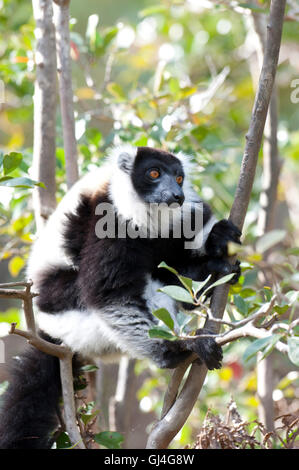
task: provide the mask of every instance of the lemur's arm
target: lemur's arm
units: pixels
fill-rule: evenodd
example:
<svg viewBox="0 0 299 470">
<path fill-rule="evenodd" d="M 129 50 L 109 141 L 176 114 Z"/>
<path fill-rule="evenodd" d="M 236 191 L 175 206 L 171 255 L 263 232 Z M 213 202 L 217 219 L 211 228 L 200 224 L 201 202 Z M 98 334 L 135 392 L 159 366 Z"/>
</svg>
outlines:
<svg viewBox="0 0 299 470">
<path fill-rule="evenodd" d="M 153 361 L 161 368 L 175 368 L 181 361 L 185 359 L 193 352 L 197 354 L 200 361 L 206 364 L 209 369 L 217 369 L 221 367 L 222 353 L 221 347 L 215 342 L 213 338 L 199 338 L 172 341 L 152 338 L 149 337 L 149 329 L 153 328 L 156 324 L 154 318 L 149 312 L 131 304 L 126 306 L 122 305 L 101 309 L 100 315 L 103 322 L 103 332 L 109 335 L 115 346 L 125 353 L 129 353 L 131 357 L 142 358 L 147 358 Z M 204 333 L 211 333 L 209 330 L 202 329 L 197 331 L 197 335 Z"/>
</svg>

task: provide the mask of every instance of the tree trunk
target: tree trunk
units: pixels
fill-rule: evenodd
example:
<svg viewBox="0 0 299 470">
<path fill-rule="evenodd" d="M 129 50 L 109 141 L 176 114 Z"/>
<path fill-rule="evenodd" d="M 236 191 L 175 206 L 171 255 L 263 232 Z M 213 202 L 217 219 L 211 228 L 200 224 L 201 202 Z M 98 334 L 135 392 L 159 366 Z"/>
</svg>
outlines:
<svg viewBox="0 0 299 470">
<path fill-rule="evenodd" d="M 56 199 L 55 195 L 56 189 L 55 179 L 56 149 L 55 145 L 56 109 L 56 56 L 55 33 L 52 16 L 53 14 L 51 1 L 43 0 L 32 0 L 34 18 L 36 23 L 35 31 L 36 43 L 35 61 L 36 65 L 36 75 L 34 95 L 34 132 L 32 177 L 36 180 L 44 183 L 45 188 L 38 187 L 34 190 L 33 199 L 37 228 L 37 232 L 41 229 L 50 215 L 56 207 Z"/>
</svg>

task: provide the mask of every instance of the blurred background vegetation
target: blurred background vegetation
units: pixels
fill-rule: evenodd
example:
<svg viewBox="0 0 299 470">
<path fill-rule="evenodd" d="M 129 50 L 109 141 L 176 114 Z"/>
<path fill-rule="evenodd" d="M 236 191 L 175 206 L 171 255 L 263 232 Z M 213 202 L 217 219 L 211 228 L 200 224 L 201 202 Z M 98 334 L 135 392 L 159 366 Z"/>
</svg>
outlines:
<svg viewBox="0 0 299 470">
<path fill-rule="evenodd" d="M 257 67 L 254 36 L 250 20 L 251 8 L 242 8 L 241 2 L 182 0 L 175 1 L 133 0 L 128 2 L 112 0 L 89 0 L 85 2 L 71 2 L 71 49 L 76 129 L 81 174 L 100 164 L 107 148 L 113 144 L 129 141 L 136 145 L 164 147 L 172 151 L 182 150 L 193 155 L 198 166 L 194 181 L 196 187 L 221 219 L 228 215 L 234 197 L 255 91 L 253 70 Z M 31 198 L 33 182 L 29 179 L 20 181 L 12 188 L 5 185 L 5 176 L 29 178 L 32 159 L 33 130 L 34 47 L 35 41 L 31 2 L 19 0 L 0 0 L 0 77 L 2 81 L 0 112 L 1 177 L 0 186 L 0 270 L 1 282 L 25 277 L 24 268 L 30 247 L 36 236 Z M 299 230 L 299 191 L 298 184 L 299 164 L 299 104 L 291 101 L 292 81 L 299 77 L 299 30 L 297 21 L 285 21 L 282 46 L 277 76 L 279 96 L 279 117 L 278 140 L 283 166 L 279 184 L 275 227 L 285 230 L 285 235 L 273 253 L 274 281 L 282 292 L 295 292 L 299 279 L 297 265 Z M 215 413 L 224 414 L 232 395 L 240 412 L 248 420 L 256 419 L 258 403 L 255 364 L 255 356 L 246 362 L 242 355 L 251 341 L 247 339 L 226 346 L 223 369 L 209 373 L 197 406 L 173 445 L 180 448 L 192 442 L 209 407 Z M 275 353 L 275 389 L 273 394 L 276 416 L 299 409 L 298 367 L 287 358 Z M 237 299 L 228 309 L 231 315 L 245 314 L 266 295 L 258 277 L 262 255 L 253 251 L 239 284 L 230 292 Z M 144 360 L 136 364 L 135 373 L 141 378 L 137 393 L 142 413 L 158 412 L 169 375 Z M 254 244 L 259 212 L 259 198 L 261 187 L 262 151 L 244 231 L 244 244 Z M 64 155 L 60 115 L 57 111 L 57 201 L 65 194 Z M 1 301 L 0 334 L 6 335 L 8 322 L 22 321 L 19 305 Z M 15 168 L 4 168 L 2 156 L 11 152 L 21 154 Z M 265 1 L 260 9 L 267 13 L 269 2 Z"/>
</svg>

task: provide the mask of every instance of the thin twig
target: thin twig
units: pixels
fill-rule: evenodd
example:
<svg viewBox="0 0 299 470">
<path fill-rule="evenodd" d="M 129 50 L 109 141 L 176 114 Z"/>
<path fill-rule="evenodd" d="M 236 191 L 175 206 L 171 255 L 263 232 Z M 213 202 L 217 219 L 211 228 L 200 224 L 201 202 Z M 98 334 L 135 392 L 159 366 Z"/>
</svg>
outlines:
<svg viewBox="0 0 299 470">
<path fill-rule="evenodd" d="M 19 299 L 23 301 L 23 306 L 27 327 L 31 332 L 35 333 L 36 330 L 34 317 L 33 312 L 32 301 L 33 297 L 39 295 L 31 292 L 32 282 L 29 281 L 25 282 L 21 282 L 1 284 L 7 288 L 0 288 L 0 298 L 12 298 Z M 23 286 L 26 288 L 23 290 L 13 289 L 9 287 L 16 287 Z"/>
<path fill-rule="evenodd" d="M 69 349 L 60 360 L 60 375 L 62 387 L 64 408 L 64 417 L 67 431 L 70 439 L 74 447 L 81 449 L 86 449 L 82 438 L 78 430 L 76 418 L 76 412 L 74 394 L 73 384 L 72 363 L 72 353 Z"/>
</svg>

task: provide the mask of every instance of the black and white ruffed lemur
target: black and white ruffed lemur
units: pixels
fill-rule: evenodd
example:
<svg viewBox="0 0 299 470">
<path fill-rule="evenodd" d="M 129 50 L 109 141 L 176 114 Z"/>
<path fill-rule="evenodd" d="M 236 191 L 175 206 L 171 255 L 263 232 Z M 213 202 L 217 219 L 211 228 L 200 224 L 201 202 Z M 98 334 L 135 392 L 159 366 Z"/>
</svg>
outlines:
<svg viewBox="0 0 299 470">
<path fill-rule="evenodd" d="M 148 332 L 157 322 L 151 311 L 165 306 L 174 318 L 181 305 L 157 289 L 166 285 L 177 284 L 177 277 L 165 269 L 159 269 L 158 265 L 163 261 L 183 275 L 196 280 L 205 280 L 210 273 L 212 282 L 219 275 L 235 272 L 234 282 L 240 275 L 239 263 L 229 264 L 226 245 L 230 240 L 239 244 L 241 232 L 228 220 L 217 221 L 209 207 L 191 187 L 189 158 L 182 153 L 174 154 L 153 148 L 124 145 L 112 149 L 103 165 L 85 176 L 70 189 L 50 218 L 32 250 L 28 265 L 28 277 L 32 279 L 34 291 L 39 293 L 35 307 L 38 324 L 42 335 L 52 342 L 63 343 L 71 348 L 76 357 L 89 358 L 98 357 L 109 362 L 124 353 L 134 358 L 149 358 L 162 368 L 173 368 L 194 351 L 209 369 L 221 368 L 222 351 L 212 337 L 172 341 L 150 338 Z M 3 397 L 0 419 L 0 448 L 46 448 L 52 445 L 51 435 L 57 426 L 57 413 L 61 390 L 58 359 L 47 355 L 29 345 L 23 355 L 13 360 L 8 388 Z M 184 235 L 177 237 L 150 236 L 147 227 L 145 236 L 117 236 L 101 236 L 96 229 L 105 214 L 98 209 L 102 203 L 111 206 L 118 229 L 143 229 L 148 224 L 150 207 L 163 203 L 165 207 L 160 213 L 167 218 L 167 206 L 175 219 L 182 219 L 185 205 L 201 206 L 202 224 L 198 233 L 193 234 L 194 249 L 186 248 Z M 170 208 L 176 202 L 176 209 Z"/>
</svg>

